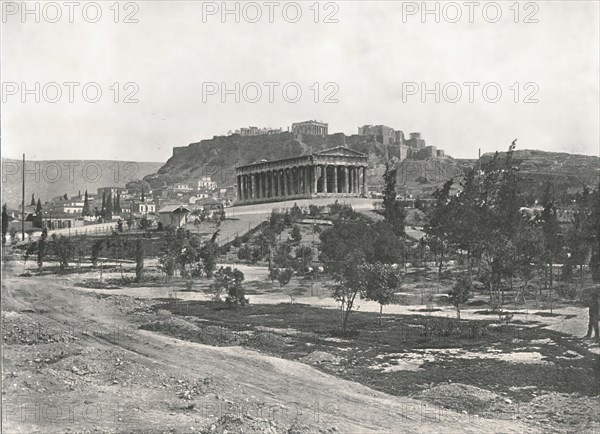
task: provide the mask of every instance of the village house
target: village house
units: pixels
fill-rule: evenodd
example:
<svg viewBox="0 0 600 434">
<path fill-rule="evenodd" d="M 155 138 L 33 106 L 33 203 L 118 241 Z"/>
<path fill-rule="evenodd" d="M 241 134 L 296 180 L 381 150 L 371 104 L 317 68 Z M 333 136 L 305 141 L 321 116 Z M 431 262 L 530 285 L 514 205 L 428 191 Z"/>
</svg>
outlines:
<svg viewBox="0 0 600 434">
<path fill-rule="evenodd" d="M 167 205 L 158 211 L 159 217 L 160 222 L 164 228 L 169 227 L 173 227 L 177 228 L 182 227 L 187 223 L 188 217 L 190 213 L 190 209 L 182 205 Z"/>
</svg>

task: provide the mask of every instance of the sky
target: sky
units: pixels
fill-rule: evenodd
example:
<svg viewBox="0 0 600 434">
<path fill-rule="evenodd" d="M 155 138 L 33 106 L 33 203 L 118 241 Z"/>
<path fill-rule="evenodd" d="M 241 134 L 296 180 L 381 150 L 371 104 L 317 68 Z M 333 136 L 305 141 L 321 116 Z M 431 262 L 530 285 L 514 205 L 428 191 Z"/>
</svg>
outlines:
<svg viewBox="0 0 600 434">
<path fill-rule="evenodd" d="M 519 148 L 598 155 L 600 140 L 600 42 L 599 1 L 481 2 L 471 10 L 464 2 L 428 2 L 425 11 L 423 2 L 271 2 L 229 2 L 226 7 L 234 12 L 223 15 L 223 2 L 142 2 L 96 3 L 83 1 L 71 10 L 65 2 L 29 3 L 24 15 L 22 2 L 2 4 L 1 55 L 2 90 L 1 127 L 2 157 L 37 159 L 110 159 L 144 161 L 167 161 L 175 148 L 246 126 L 287 128 L 294 122 L 315 119 L 329 123 L 329 133 L 356 134 L 359 125 L 384 124 L 408 134 L 419 130 L 428 144 L 436 146 L 455 158 L 475 158 L 478 153 L 506 149 L 515 137 Z"/>
</svg>

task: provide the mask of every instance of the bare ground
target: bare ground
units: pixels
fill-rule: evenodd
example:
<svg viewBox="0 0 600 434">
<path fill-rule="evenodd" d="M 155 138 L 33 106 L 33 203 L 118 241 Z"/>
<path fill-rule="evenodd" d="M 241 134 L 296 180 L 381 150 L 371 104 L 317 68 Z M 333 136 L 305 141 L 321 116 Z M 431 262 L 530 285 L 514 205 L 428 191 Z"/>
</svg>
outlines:
<svg viewBox="0 0 600 434">
<path fill-rule="evenodd" d="M 503 432 L 541 432 L 542 428 L 524 421 L 478 417 L 442 408 L 424 400 L 389 395 L 351 381 L 341 379 L 303 363 L 270 356 L 237 346 L 217 347 L 190 342 L 139 328 L 140 324 L 166 318 L 170 313 L 151 310 L 152 301 L 135 299 L 127 296 L 109 296 L 78 290 L 66 279 L 51 276 L 23 278 L 7 275 L 5 270 L 2 296 L 3 346 L 3 428 L 8 432 L 295 432 Z"/>
</svg>

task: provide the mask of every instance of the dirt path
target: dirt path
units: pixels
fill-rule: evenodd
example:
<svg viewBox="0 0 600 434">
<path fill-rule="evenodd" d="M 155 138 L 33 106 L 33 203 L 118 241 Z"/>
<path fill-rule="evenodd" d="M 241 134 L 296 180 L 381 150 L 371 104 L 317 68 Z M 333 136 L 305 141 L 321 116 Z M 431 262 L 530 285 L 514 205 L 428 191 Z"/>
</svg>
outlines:
<svg viewBox="0 0 600 434">
<path fill-rule="evenodd" d="M 4 333 L 11 337 L 15 327 L 30 328 L 32 342 L 12 342 L 5 336 L 4 354 L 3 425 L 7 432 L 93 432 L 97 430 L 113 432 L 195 432 L 215 424 L 213 432 L 219 430 L 218 418 L 226 414 L 248 414 L 246 432 L 286 432 L 294 422 L 301 432 L 493 432 L 515 432 L 534 431 L 531 427 L 512 420 L 488 420 L 436 408 L 411 399 L 389 396 L 355 383 L 342 380 L 300 363 L 276 358 L 238 347 L 212 347 L 183 341 L 138 329 L 139 324 L 158 315 L 150 312 L 144 302 L 127 297 L 106 297 L 73 289 L 62 279 L 8 277 L 3 282 L 2 304 Z"/>
</svg>

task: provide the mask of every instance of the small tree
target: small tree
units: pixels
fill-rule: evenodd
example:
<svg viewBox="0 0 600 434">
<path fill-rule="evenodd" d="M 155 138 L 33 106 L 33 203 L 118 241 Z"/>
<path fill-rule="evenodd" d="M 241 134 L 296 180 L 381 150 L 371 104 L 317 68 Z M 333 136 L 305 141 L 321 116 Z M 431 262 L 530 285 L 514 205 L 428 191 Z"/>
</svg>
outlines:
<svg viewBox="0 0 600 434">
<path fill-rule="evenodd" d="M 37 261 L 38 267 L 42 268 L 45 251 L 45 246 L 47 235 L 47 230 L 45 227 L 41 235 L 40 239 L 38 241 L 38 250 Z"/>
<path fill-rule="evenodd" d="M 294 225 L 291 231 L 290 236 L 291 241 L 295 243 L 299 243 L 302 239 L 301 231 L 299 226 L 298 225 Z"/>
<path fill-rule="evenodd" d="M 87 216 L 91 215 L 89 201 L 88 191 L 86 189 L 84 196 L 84 202 L 82 210 L 82 216 Z"/>
<path fill-rule="evenodd" d="M 139 237 L 136 242 L 136 251 L 135 249 L 136 257 L 136 270 L 135 268 L 136 276 L 136 282 L 139 283 L 141 282 L 144 266 L 144 257 L 145 255 L 143 239 Z"/>
<path fill-rule="evenodd" d="M 337 279 L 339 283 L 333 287 L 332 296 L 336 301 L 340 303 L 340 307 L 342 312 L 342 333 L 346 333 L 348 320 L 351 313 L 355 307 L 356 296 L 360 296 L 361 292 L 366 286 L 367 282 L 368 270 L 366 265 L 364 265 L 364 257 L 358 252 L 350 255 L 345 263 L 341 265 L 341 273 L 339 273 Z"/>
<path fill-rule="evenodd" d="M 30 205 L 31 206 L 35 206 L 36 204 L 35 198 L 33 193 L 32 195 Z"/>
<path fill-rule="evenodd" d="M 397 288 L 401 285 L 402 277 L 400 270 L 396 266 L 377 262 L 366 266 L 366 270 L 367 276 L 365 289 L 363 293 L 363 297 L 368 300 L 375 301 L 380 304 L 380 312 L 379 319 L 380 327 L 382 324 L 382 314 L 383 306 L 390 304 L 393 300 L 394 294 Z"/>
<path fill-rule="evenodd" d="M 308 268 L 312 261 L 313 257 L 313 253 L 312 249 L 308 246 L 302 246 L 297 248 L 295 252 L 296 260 L 296 269 L 300 272 L 304 272 Z"/>
<path fill-rule="evenodd" d="M 463 276 L 458 278 L 454 286 L 449 290 L 448 294 L 450 303 L 456 308 L 458 321 L 460 321 L 460 305 L 464 303 L 469 299 L 472 286 L 471 280 L 467 277 Z"/>
<path fill-rule="evenodd" d="M 276 276 L 281 288 L 284 288 L 290 281 L 293 274 L 293 269 L 289 268 L 284 268 L 286 269 L 277 269 L 277 271 Z M 287 294 L 290 296 L 290 304 L 293 304 L 293 294 L 291 291 Z"/>
<path fill-rule="evenodd" d="M 244 279 L 244 274 L 240 271 L 234 268 L 228 267 L 221 267 L 214 274 L 215 278 L 214 282 L 210 286 L 216 300 L 220 300 L 220 295 L 223 291 L 227 292 L 226 302 L 229 307 L 240 305 L 243 306 L 247 303 L 247 301 L 242 283 Z"/>
<path fill-rule="evenodd" d="M 54 233 L 52 236 L 54 248 L 55 253 L 59 260 L 59 265 L 61 270 L 63 270 L 69 266 L 69 261 L 71 260 L 72 252 L 72 244 L 70 238 L 63 236 L 57 236 Z"/>
</svg>

